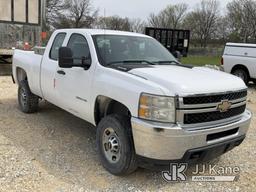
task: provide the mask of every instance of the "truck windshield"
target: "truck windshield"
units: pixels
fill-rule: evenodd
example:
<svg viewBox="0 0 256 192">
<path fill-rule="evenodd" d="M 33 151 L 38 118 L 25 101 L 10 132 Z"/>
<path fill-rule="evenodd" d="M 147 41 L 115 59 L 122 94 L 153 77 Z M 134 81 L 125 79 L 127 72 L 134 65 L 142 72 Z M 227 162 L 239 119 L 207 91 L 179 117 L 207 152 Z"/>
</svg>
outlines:
<svg viewBox="0 0 256 192">
<path fill-rule="evenodd" d="M 134 36 L 110 35 L 94 35 L 93 37 L 99 60 L 103 66 L 107 66 L 113 64 L 139 64 L 169 65 L 178 64 L 178 63 L 174 56 L 164 47 L 157 41 L 151 38 Z"/>
</svg>

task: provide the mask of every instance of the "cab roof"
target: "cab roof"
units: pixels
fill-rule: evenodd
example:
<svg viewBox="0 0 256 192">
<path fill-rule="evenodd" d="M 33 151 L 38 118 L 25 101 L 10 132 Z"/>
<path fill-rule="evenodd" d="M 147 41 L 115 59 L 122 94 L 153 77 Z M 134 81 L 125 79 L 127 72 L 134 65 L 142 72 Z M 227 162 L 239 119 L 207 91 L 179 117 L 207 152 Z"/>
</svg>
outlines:
<svg viewBox="0 0 256 192">
<path fill-rule="evenodd" d="M 91 35 L 120 35 L 129 36 L 146 37 L 150 37 L 148 36 L 143 34 L 131 32 L 122 31 L 114 30 L 97 29 L 82 29 L 71 28 L 67 29 L 59 29 L 55 31 L 58 32 L 81 32 L 79 33 L 83 32 L 87 33 Z"/>
</svg>

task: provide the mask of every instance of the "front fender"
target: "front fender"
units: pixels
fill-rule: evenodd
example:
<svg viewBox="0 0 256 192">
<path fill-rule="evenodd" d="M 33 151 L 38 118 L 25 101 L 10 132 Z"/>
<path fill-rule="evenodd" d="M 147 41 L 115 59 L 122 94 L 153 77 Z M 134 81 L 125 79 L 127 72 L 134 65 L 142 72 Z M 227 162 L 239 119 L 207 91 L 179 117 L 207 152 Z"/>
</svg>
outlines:
<svg viewBox="0 0 256 192">
<path fill-rule="evenodd" d="M 164 94 L 160 87 L 153 83 L 145 79 L 123 72 L 112 69 L 105 68 L 101 69 L 97 69 L 95 73 L 95 77 L 93 85 L 93 90 L 92 101 L 93 105 L 90 108 L 94 110 L 97 97 L 100 96 L 104 96 L 110 98 L 119 102 L 126 106 L 130 112 L 133 117 L 138 117 L 138 110 L 139 100 L 141 93 L 145 92 L 151 94 L 163 95 Z M 95 114 L 93 110 L 91 114 Z"/>
</svg>

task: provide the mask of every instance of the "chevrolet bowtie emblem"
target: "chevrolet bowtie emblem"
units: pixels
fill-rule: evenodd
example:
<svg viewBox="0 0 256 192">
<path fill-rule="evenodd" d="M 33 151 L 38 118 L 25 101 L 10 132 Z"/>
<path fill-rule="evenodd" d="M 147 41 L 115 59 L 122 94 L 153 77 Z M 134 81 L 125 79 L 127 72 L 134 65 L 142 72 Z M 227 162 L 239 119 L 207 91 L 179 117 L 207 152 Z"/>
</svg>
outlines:
<svg viewBox="0 0 256 192">
<path fill-rule="evenodd" d="M 226 101 L 222 101 L 219 105 L 218 103 L 217 109 L 221 112 L 226 112 L 231 108 L 232 104 L 232 103 L 227 100 L 224 100 Z"/>
</svg>

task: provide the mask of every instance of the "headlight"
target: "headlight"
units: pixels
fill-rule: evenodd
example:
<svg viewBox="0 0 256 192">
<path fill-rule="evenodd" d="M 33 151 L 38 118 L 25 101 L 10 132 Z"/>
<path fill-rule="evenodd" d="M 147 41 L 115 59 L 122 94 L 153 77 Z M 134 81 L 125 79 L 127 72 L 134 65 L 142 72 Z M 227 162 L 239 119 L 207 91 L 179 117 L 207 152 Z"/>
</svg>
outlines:
<svg viewBox="0 0 256 192">
<path fill-rule="evenodd" d="M 147 94 L 142 94 L 140 98 L 138 116 L 139 114 L 139 118 L 145 119 L 147 120 L 172 123 L 175 123 L 175 101 L 174 97 L 170 97 L 158 96 Z"/>
</svg>

